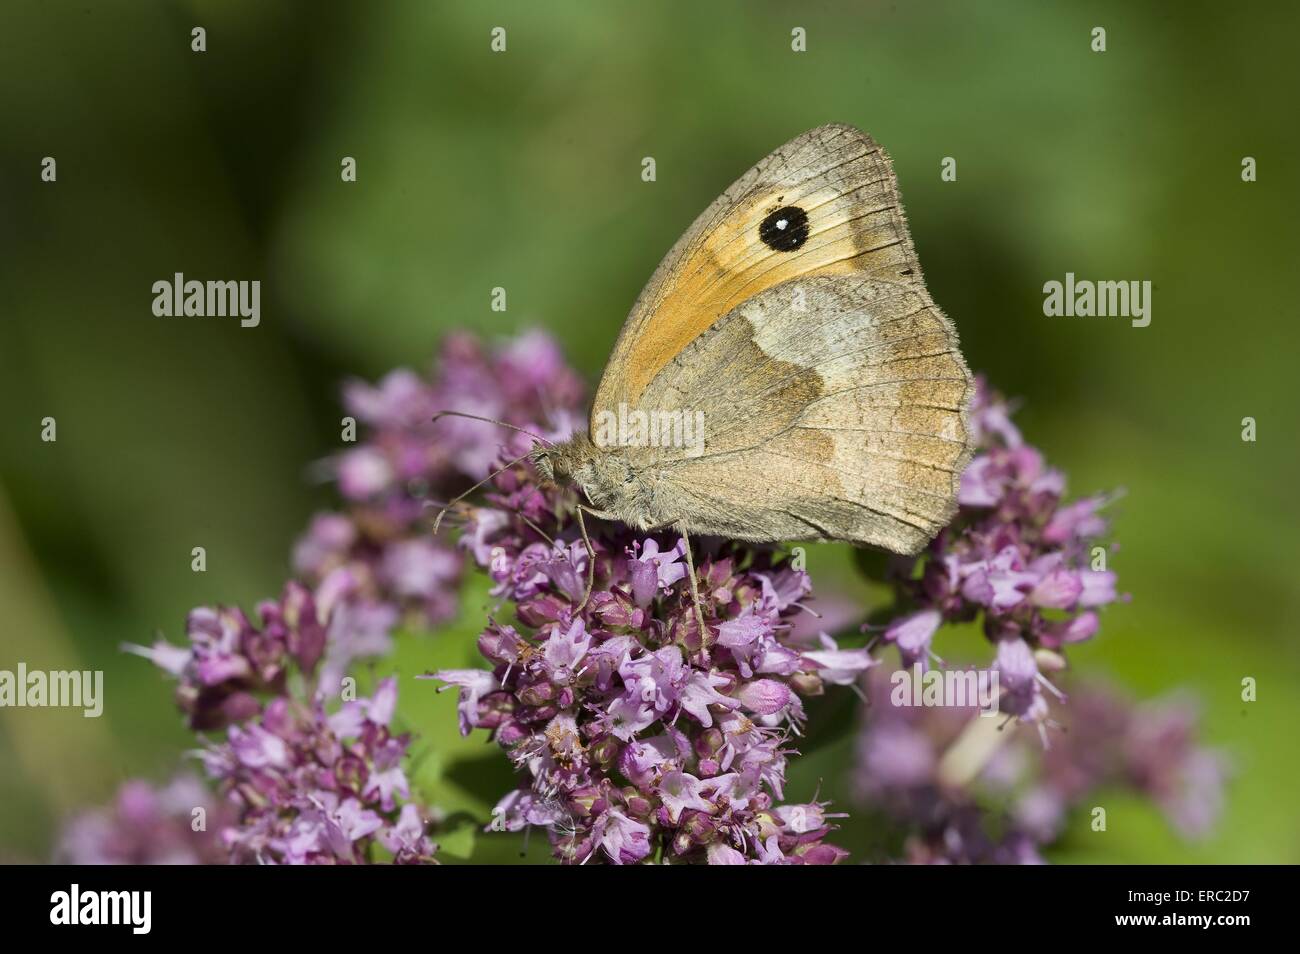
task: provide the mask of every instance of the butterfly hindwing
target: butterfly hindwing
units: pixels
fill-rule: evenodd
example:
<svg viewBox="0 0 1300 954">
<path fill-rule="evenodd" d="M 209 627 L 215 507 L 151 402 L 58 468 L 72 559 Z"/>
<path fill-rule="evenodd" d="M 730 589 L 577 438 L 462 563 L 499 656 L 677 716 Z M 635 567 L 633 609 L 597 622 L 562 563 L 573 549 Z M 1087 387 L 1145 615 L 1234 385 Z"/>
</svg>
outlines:
<svg viewBox="0 0 1300 954">
<path fill-rule="evenodd" d="M 698 415 L 703 423 L 703 445 L 677 449 L 655 448 L 656 494 L 661 514 L 678 514 L 689 530 L 756 541 L 817 537 L 849 540 L 907 553 L 919 551 L 953 515 L 958 481 L 971 452 L 965 413 L 972 384 L 952 326 L 920 285 L 849 276 L 819 276 L 784 282 L 739 305 L 684 348 L 645 388 L 643 405 Z"/>
</svg>

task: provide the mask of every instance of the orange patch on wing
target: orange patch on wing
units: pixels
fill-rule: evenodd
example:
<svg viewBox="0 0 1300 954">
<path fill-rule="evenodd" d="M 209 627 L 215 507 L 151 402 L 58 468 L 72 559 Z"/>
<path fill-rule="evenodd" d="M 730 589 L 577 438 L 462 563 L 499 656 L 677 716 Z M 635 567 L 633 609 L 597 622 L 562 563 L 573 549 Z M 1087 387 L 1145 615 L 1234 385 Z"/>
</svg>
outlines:
<svg viewBox="0 0 1300 954">
<path fill-rule="evenodd" d="M 684 348 L 730 310 L 763 291 L 785 281 L 809 275 L 849 275 L 861 269 L 853 260 L 873 251 L 843 225 L 836 224 L 819 233 L 814 218 L 813 231 L 805 248 L 785 255 L 764 250 L 764 254 L 754 259 L 754 242 L 734 237 L 746 231 L 756 233 L 768 203 L 754 206 L 749 213 L 741 216 L 740 226 L 725 224 L 714 231 L 704 248 L 684 262 L 662 300 L 654 309 L 653 333 L 643 333 L 630 350 L 626 364 L 626 399 L 634 404 L 652 379 Z M 882 214 L 881 242 L 889 241 L 887 214 Z"/>
</svg>

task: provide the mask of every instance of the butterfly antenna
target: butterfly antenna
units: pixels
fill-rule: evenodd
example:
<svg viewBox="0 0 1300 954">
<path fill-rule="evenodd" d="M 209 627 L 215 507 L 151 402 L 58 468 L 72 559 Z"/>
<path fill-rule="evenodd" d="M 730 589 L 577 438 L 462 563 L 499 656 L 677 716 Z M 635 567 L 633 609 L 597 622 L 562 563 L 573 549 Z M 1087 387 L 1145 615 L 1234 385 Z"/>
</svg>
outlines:
<svg viewBox="0 0 1300 954">
<path fill-rule="evenodd" d="M 533 432 L 498 419 L 451 410 L 446 410 L 435 413 L 430 422 L 435 422 L 443 417 L 454 416 L 499 425 L 527 435 L 550 446 L 555 446 L 555 442 Z"/>
<path fill-rule="evenodd" d="M 555 545 L 555 540 L 544 531 L 525 515 L 516 509 L 516 515 L 528 526 L 548 542 L 553 548 Z"/>
<path fill-rule="evenodd" d="M 530 456 L 530 452 L 510 461 L 450 500 L 440 510 L 434 522 L 432 532 L 436 536 L 444 516 L 451 507 L 500 474 L 522 462 Z"/>
</svg>

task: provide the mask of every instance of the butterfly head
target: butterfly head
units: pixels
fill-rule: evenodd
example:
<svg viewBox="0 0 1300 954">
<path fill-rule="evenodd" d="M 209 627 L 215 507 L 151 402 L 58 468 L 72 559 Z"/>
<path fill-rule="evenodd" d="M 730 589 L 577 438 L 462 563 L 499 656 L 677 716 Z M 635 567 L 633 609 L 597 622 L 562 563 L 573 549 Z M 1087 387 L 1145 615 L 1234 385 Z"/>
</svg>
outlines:
<svg viewBox="0 0 1300 954">
<path fill-rule="evenodd" d="M 633 467 L 627 456 L 616 449 L 604 449 L 593 442 L 587 434 L 579 432 L 565 442 L 549 446 L 537 446 L 532 453 L 531 460 L 544 481 L 574 485 L 593 507 L 615 515 L 630 526 L 641 527 L 651 523 L 647 509 L 649 488 L 643 474 Z"/>
<path fill-rule="evenodd" d="M 598 459 L 604 455 L 591 441 L 585 433 L 577 432 L 567 441 L 545 446 L 536 444 L 529 457 L 543 481 L 555 483 L 576 483 L 585 490 L 585 483 L 590 481 L 594 475 Z"/>
</svg>

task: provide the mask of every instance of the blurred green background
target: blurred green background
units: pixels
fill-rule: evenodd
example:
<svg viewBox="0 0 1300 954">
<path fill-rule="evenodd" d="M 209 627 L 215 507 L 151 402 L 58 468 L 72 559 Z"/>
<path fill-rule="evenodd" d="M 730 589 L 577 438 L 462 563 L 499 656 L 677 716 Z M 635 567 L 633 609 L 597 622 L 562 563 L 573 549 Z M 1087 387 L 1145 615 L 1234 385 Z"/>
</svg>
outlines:
<svg viewBox="0 0 1300 954">
<path fill-rule="evenodd" d="M 1070 477 L 1074 494 L 1126 487 L 1114 511 L 1121 587 L 1134 597 L 1106 613 L 1100 637 L 1072 653 L 1078 671 L 1105 675 L 1145 698 L 1185 685 L 1203 700 L 1206 738 L 1234 759 L 1226 814 L 1213 839 L 1185 846 L 1148 804 L 1116 800 L 1107 834 L 1067 833 L 1054 861 L 1300 861 L 1296 728 L 1300 715 L 1295 538 L 1299 465 L 1295 427 L 1297 173 L 1295 6 L 1270 3 L 774 3 L 499 3 L 5 2 L 0 25 L 0 667 L 105 669 L 107 709 L 98 721 L 61 709 L 0 711 L 0 858 L 43 859 L 62 813 L 105 800 L 126 776 L 167 777 L 188 744 L 164 679 L 117 644 L 182 634 L 184 613 L 197 603 L 251 603 L 280 589 L 294 536 L 331 494 L 310 480 L 309 464 L 336 448 L 340 378 L 426 364 L 444 330 L 469 327 L 491 337 L 534 324 L 550 329 L 593 381 L 635 295 L 667 247 L 714 196 L 772 147 L 823 121 L 858 124 L 892 152 L 930 290 L 959 327 L 970 363 L 1024 403 L 1020 425 Z M 504 759 L 480 738 L 454 739 L 453 698 L 404 681 L 404 716 L 434 744 L 419 771 L 446 808 L 480 816 L 510 781 Z M 150 285 L 179 271 L 198 278 L 262 279 L 262 324 L 154 318 Z M 1082 278 L 1153 281 L 1152 324 L 1044 318 L 1042 284 L 1072 271 Z M 482 591 L 457 629 L 408 639 L 383 671 L 471 663 Z M 848 742 L 821 747 L 795 770 L 788 796 L 840 795 Z M 820 589 L 851 584 L 847 552 L 819 547 L 811 568 Z M 190 549 L 207 547 L 208 572 L 190 572 Z M 341 157 L 357 158 L 358 182 L 340 182 Z M 1259 680 L 1258 702 L 1239 700 L 1243 676 Z M 42 157 L 57 158 L 57 183 L 39 181 Z M 489 310 L 492 287 L 508 289 L 508 312 Z M 191 27 L 207 29 L 207 53 L 190 52 Z M 58 443 L 39 440 L 43 417 L 57 418 Z M 1258 159 L 1258 182 L 1240 180 L 1242 157 Z M 1240 440 L 1242 417 L 1258 419 L 1258 442 Z M 488 50 L 494 26 L 507 28 L 507 52 Z M 940 181 L 942 157 L 957 158 L 957 182 Z M 1092 27 L 1107 29 L 1107 52 L 1090 51 Z M 640 180 L 642 157 L 656 157 L 657 182 Z M 790 51 L 793 27 L 807 30 L 807 53 Z M 481 848 L 476 857 L 514 856 L 513 846 Z"/>
</svg>

